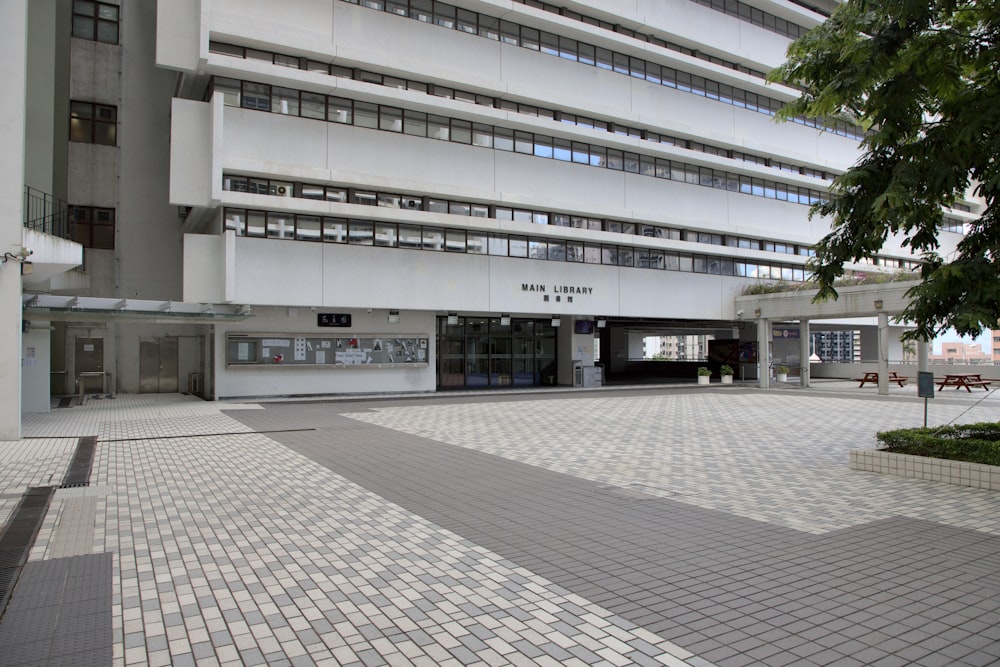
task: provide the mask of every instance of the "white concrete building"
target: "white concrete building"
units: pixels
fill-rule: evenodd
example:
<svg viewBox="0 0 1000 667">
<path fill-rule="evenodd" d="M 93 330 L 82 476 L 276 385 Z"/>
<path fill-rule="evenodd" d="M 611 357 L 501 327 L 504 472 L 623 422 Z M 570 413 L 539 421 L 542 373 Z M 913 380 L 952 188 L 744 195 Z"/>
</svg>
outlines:
<svg viewBox="0 0 1000 667">
<path fill-rule="evenodd" d="M 55 114 L 73 119 L 49 139 L 54 173 L 39 188 L 69 202 L 75 238 L 86 247 L 84 267 L 69 279 L 25 290 L 25 319 L 50 323 L 52 395 L 94 391 L 193 391 L 211 397 L 434 391 L 454 387 L 573 384 L 599 347 L 606 381 L 638 379 L 651 373 L 641 360 L 643 337 L 656 333 L 757 341 L 750 318 L 737 317 L 734 298 L 746 284 L 762 279 L 803 280 L 810 247 L 828 230 L 824 220 L 808 218 L 809 203 L 825 195 L 831 177 L 855 161 L 859 129 L 848 124 L 774 123 L 773 112 L 796 91 L 764 82 L 764 74 L 782 61 L 790 39 L 825 19 L 821 12 L 787 0 L 718 3 L 681 0 L 542 2 L 531 0 L 283 0 L 181 0 L 123 3 L 113 0 L 23 0 L 4 4 L 5 12 L 49 13 Z M 892 268 L 908 265 L 910 254 L 890 240 L 879 263 Z M 973 208 L 948 214 L 960 221 L 974 216 Z M 693 369 L 677 365 L 669 372 L 694 378 Z"/>
</svg>

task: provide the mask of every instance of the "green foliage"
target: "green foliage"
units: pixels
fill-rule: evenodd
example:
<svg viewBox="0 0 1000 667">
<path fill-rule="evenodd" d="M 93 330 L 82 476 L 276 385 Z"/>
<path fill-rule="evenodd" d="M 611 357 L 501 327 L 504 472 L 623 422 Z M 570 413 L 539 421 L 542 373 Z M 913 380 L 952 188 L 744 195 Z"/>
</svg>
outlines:
<svg viewBox="0 0 1000 667">
<path fill-rule="evenodd" d="M 780 111 L 780 118 L 840 116 L 858 120 L 870 130 L 862 143 L 863 155 L 853 167 L 834 180 L 829 201 L 813 205 L 812 214 L 830 217 L 832 230 L 817 246 L 811 268 L 819 285 L 818 299 L 836 298 L 835 281 L 844 274 L 844 264 L 875 256 L 892 234 L 922 259 L 921 284 L 909 292 L 913 301 L 901 317 L 917 324 L 907 337 L 931 339 L 951 326 L 961 335 L 974 335 L 1000 321 L 1000 228 L 997 205 L 1000 188 L 1000 79 L 1000 3 L 994 0 L 848 0 L 834 11 L 831 18 L 789 46 L 787 63 L 770 73 L 771 80 L 802 88 L 803 94 Z M 942 221 L 942 207 L 952 205 L 970 189 L 987 203 L 986 209 L 959 243 L 955 255 L 942 259 L 937 238 Z"/>
<path fill-rule="evenodd" d="M 878 432 L 877 437 L 883 448 L 890 452 L 1000 466 L 1000 423 L 976 423 L 972 424 L 931 428 L 917 428 Z"/>
<path fill-rule="evenodd" d="M 837 278 L 834 283 L 834 287 L 875 284 L 883 284 L 900 281 L 912 281 L 918 279 L 919 275 L 909 270 L 901 270 L 894 272 L 854 272 L 849 275 Z M 812 282 L 794 282 L 780 280 L 776 281 L 762 281 L 747 285 L 741 290 L 740 295 L 757 295 L 796 291 L 805 291 L 816 289 L 816 284 Z"/>
<path fill-rule="evenodd" d="M 697 371 L 697 375 L 700 376 L 704 376 L 708 377 L 711 376 L 711 371 L 706 367 L 698 367 Z"/>
<path fill-rule="evenodd" d="M 780 365 L 776 367 L 776 374 L 780 374 L 787 375 L 789 372 L 789 367 L 782 365 Z"/>
<path fill-rule="evenodd" d="M 723 364 L 720 368 L 720 376 L 733 376 L 734 372 L 733 368 L 729 365 Z"/>
</svg>

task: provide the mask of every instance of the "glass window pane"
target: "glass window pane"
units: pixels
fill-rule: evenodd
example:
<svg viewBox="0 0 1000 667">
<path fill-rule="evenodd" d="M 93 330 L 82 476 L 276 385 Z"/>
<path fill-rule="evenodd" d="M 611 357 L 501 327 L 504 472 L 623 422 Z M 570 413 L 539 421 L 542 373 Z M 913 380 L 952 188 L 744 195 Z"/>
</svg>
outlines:
<svg viewBox="0 0 1000 667">
<path fill-rule="evenodd" d="M 290 214 L 269 212 L 267 215 L 267 235 L 269 238 L 290 239 L 294 238 L 294 217 Z"/>
<path fill-rule="evenodd" d="M 509 243 L 506 236 L 491 233 L 489 237 L 489 254 L 495 256 L 508 256 Z"/>
<path fill-rule="evenodd" d="M 509 256 L 514 257 L 527 257 L 528 247 L 527 239 L 525 237 L 513 236 L 509 238 Z"/>
<path fill-rule="evenodd" d="M 251 211 L 253 210 L 247 212 L 247 236 L 263 237 L 265 236 L 266 224 L 266 214 L 262 211 Z"/>
<path fill-rule="evenodd" d="M 301 113 L 302 117 L 324 120 L 326 119 L 326 99 L 325 95 L 306 92 L 302 92 L 301 97 Z"/>
<path fill-rule="evenodd" d="M 402 132 L 403 126 L 403 110 L 396 108 L 383 106 L 379 108 L 379 129 L 392 132 Z"/>
<path fill-rule="evenodd" d="M 405 134 L 423 137 L 427 137 L 427 117 L 425 113 L 406 110 L 404 113 L 404 121 L 403 130 Z"/>
<path fill-rule="evenodd" d="M 325 242 L 342 243 L 346 243 L 347 239 L 347 223 L 345 219 L 335 218 L 323 218 L 323 239 Z"/>
<path fill-rule="evenodd" d="M 375 222 L 375 245 L 382 247 L 397 247 L 397 227 L 395 223 Z"/>
<path fill-rule="evenodd" d="M 494 146 L 497 150 L 506 151 L 514 151 L 514 134 L 512 130 L 496 127 L 494 130 Z"/>
<path fill-rule="evenodd" d="M 351 100 L 337 97 L 330 97 L 328 100 L 328 118 L 331 122 L 335 122 L 349 124 L 353 123 L 353 114 L 352 112 L 353 104 Z"/>
<path fill-rule="evenodd" d="M 375 129 L 378 127 L 378 105 L 372 103 L 362 102 L 355 102 L 354 109 L 354 123 L 356 126 Z"/>
<path fill-rule="evenodd" d="M 299 215 L 296 220 L 296 238 L 300 240 L 317 241 L 321 240 L 321 219 L 319 216 Z"/>
<path fill-rule="evenodd" d="M 357 245 L 373 245 L 373 222 L 353 219 L 349 221 L 348 234 L 348 240 L 350 244 Z"/>
<path fill-rule="evenodd" d="M 445 231 L 446 237 L 446 251 L 451 252 L 460 252 L 464 253 L 466 250 L 466 234 L 465 230 L 449 229 Z"/>
<path fill-rule="evenodd" d="M 450 126 L 449 119 L 445 117 L 434 115 L 429 115 L 427 120 L 428 126 L 428 137 L 445 141 L 449 141 L 449 130 Z"/>
<path fill-rule="evenodd" d="M 487 234 L 484 232 L 480 232 L 469 230 L 467 233 L 467 252 L 475 254 L 486 254 L 488 251 Z"/>
<path fill-rule="evenodd" d="M 101 20 L 97 24 L 97 41 L 110 44 L 118 44 L 119 27 L 118 23 L 114 22 Z"/>
<path fill-rule="evenodd" d="M 423 228 L 423 238 L 422 249 L 429 250 L 441 251 L 444 247 L 444 230 L 436 228 Z"/>
<path fill-rule="evenodd" d="M 422 231 L 420 226 L 412 225 L 400 224 L 398 228 L 399 248 L 419 249 L 422 244 Z"/>
<path fill-rule="evenodd" d="M 450 140 L 456 143 L 471 144 L 472 138 L 472 125 L 470 121 L 461 120 L 457 119 L 453 119 L 451 123 L 451 133 Z"/>
</svg>

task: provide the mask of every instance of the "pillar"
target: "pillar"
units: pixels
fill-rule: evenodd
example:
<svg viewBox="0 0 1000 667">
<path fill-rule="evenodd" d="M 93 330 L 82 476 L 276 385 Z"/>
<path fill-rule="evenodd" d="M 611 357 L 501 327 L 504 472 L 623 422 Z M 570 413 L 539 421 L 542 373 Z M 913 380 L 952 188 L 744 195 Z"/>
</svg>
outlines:
<svg viewBox="0 0 1000 667">
<path fill-rule="evenodd" d="M 759 386 L 764 389 L 769 388 L 770 380 L 770 337 L 771 331 L 769 319 L 758 319 L 757 324 L 758 368 Z"/>
<path fill-rule="evenodd" d="M 810 335 L 810 328 L 808 319 L 800 319 L 799 324 L 800 350 L 800 385 L 804 388 L 810 386 L 810 353 L 809 349 Z"/>
<path fill-rule="evenodd" d="M 888 322 L 888 314 L 884 312 L 879 312 L 877 317 L 878 319 L 878 357 L 877 361 L 878 379 L 878 394 L 883 395 L 888 395 L 889 391 L 888 370 L 889 325 Z"/>
</svg>

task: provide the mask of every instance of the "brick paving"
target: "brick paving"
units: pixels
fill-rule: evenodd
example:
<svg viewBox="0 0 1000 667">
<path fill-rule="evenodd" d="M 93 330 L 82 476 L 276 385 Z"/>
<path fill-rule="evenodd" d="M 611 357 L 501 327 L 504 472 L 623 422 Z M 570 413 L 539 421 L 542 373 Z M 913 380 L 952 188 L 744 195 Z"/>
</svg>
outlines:
<svg viewBox="0 0 1000 667">
<path fill-rule="evenodd" d="M 25 419 L 26 440 L 0 443 L 0 510 L 14 505 L 25 487 L 59 483 L 78 436 L 96 435 L 99 443 L 90 487 L 58 490 L 27 565 L 68 564 L 93 555 L 112 556 L 106 608 L 81 612 L 56 634 L 72 634 L 108 614 L 109 639 L 80 643 L 75 657 L 111 655 L 113 664 L 578 665 L 992 664 L 1000 657 L 1000 493 L 848 470 L 847 451 L 874 445 L 874 430 L 919 422 L 924 404 L 903 393 L 884 398 L 862 391 L 769 391 L 686 387 L 625 391 L 543 392 L 302 403 L 214 404 L 183 396 L 120 396 Z M 931 403 L 931 422 L 995 420 L 997 401 L 991 394 L 942 397 Z M 17 588 L 0 626 L 0 646 L 17 648 L 17 656 L 53 657 L 25 640 Z M 13 664 L 14 651 L 2 650 L 0 664 Z M 37 579 L 26 565 L 25 590 Z M 75 656 L 62 641 L 59 656 Z"/>
</svg>

